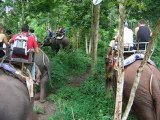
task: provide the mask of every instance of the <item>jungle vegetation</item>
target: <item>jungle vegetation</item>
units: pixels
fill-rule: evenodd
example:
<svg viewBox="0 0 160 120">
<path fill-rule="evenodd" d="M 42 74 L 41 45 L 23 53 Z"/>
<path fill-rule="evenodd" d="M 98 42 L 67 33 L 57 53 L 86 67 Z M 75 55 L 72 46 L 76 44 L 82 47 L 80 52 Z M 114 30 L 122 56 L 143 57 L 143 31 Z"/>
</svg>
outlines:
<svg viewBox="0 0 160 120">
<path fill-rule="evenodd" d="M 37 36 L 39 42 L 42 42 L 47 33 L 46 29 L 49 27 L 54 31 L 56 31 L 58 27 L 65 27 L 67 35 L 71 43 L 71 50 L 68 51 L 62 50 L 56 54 L 53 54 L 52 50 L 48 47 L 41 48 L 46 52 L 49 57 L 52 64 L 52 79 L 49 83 L 47 88 L 49 93 L 48 100 L 53 102 L 56 106 L 56 113 L 54 113 L 47 119 L 50 120 L 113 120 L 114 110 L 114 100 L 112 90 L 106 95 L 105 86 L 105 55 L 107 51 L 109 42 L 113 37 L 115 33 L 118 28 L 118 18 L 119 14 L 118 9 L 118 0 L 104 0 L 101 2 L 100 9 L 99 34 L 98 42 L 97 57 L 97 63 L 93 73 L 87 70 L 93 65 L 93 60 L 90 54 L 86 54 L 85 41 L 86 40 L 90 41 L 92 28 L 91 26 L 92 22 L 92 12 L 93 5 L 91 0 L 6 0 L 0 2 L 0 20 L 4 25 L 6 29 L 12 29 L 13 34 L 19 32 L 22 24 L 26 23 L 34 29 Z M 160 10 L 160 0 L 125 0 L 126 10 L 126 19 L 133 31 L 137 25 L 138 21 L 143 18 L 147 21 L 151 29 L 154 30 L 156 23 L 160 16 L 159 12 Z M 160 50 L 159 44 L 160 46 L 160 37 L 155 44 L 155 51 L 152 58 L 158 67 L 160 68 L 160 58 L 159 54 Z M 88 76 L 84 82 L 78 87 L 72 86 L 68 84 L 77 76 L 82 76 L 87 73 L 88 71 Z M 137 120 L 134 116 L 130 115 L 128 120 Z"/>
</svg>

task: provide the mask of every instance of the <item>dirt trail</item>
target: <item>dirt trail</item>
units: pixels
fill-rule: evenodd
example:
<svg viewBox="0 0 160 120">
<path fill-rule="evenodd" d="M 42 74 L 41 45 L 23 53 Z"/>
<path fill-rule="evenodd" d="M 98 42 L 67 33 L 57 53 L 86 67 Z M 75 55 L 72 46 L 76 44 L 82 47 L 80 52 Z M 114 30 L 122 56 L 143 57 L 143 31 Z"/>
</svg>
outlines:
<svg viewBox="0 0 160 120">
<path fill-rule="evenodd" d="M 42 113 L 36 115 L 38 115 L 38 120 L 48 120 L 49 116 L 50 116 L 55 113 L 56 109 L 56 105 L 55 107 L 54 103 L 46 101 L 45 103 L 40 103 L 39 101 L 35 101 L 34 105 L 39 107 L 43 110 Z M 78 76 L 72 76 L 71 78 L 71 82 L 70 82 L 67 84 L 74 87 L 78 87 L 89 77 L 90 73 L 90 68 L 88 68 L 86 72 L 86 73 L 83 74 Z"/>
<path fill-rule="evenodd" d="M 72 76 L 71 78 L 71 82 L 69 82 L 69 85 L 76 87 L 78 87 L 89 77 L 90 73 L 90 67 L 89 67 L 86 72 L 86 73 L 83 74 L 78 76 Z"/>
<path fill-rule="evenodd" d="M 54 104 L 50 102 L 46 101 L 45 103 L 40 103 L 39 101 L 35 101 L 34 104 L 34 106 L 40 108 L 42 111 L 42 113 L 37 114 L 38 116 L 38 120 L 48 120 L 49 116 L 50 116 L 55 113 L 56 110 L 54 109 L 56 108 Z"/>
</svg>

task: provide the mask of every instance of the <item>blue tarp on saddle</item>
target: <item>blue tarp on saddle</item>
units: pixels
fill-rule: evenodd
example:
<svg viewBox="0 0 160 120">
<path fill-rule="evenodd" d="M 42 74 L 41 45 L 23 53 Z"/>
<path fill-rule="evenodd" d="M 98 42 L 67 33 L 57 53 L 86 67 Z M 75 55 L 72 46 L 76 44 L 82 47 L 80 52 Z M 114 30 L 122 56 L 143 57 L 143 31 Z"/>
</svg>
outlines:
<svg viewBox="0 0 160 120">
<path fill-rule="evenodd" d="M 144 54 L 138 53 L 136 53 L 132 55 L 124 60 L 124 67 L 125 67 L 133 63 L 137 60 L 142 60 L 144 58 Z M 148 61 L 148 63 L 150 63 L 151 65 L 155 65 L 155 64 L 150 58 Z"/>
<path fill-rule="evenodd" d="M 16 69 L 12 66 L 7 63 L 1 63 L 0 66 L 1 67 L 5 70 L 6 70 L 14 74 L 16 74 Z"/>
<path fill-rule="evenodd" d="M 33 84 L 34 84 L 32 76 L 30 73 L 29 69 L 27 69 L 27 73 L 30 75 L 28 76 L 23 75 L 20 71 L 13 66 L 7 63 L 0 63 L 0 67 L 7 71 L 11 72 L 13 74 L 18 78 L 21 80 L 25 80 L 25 82 L 26 82 L 29 94 L 30 97 L 33 97 L 34 96 L 33 89 Z M 35 74 L 35 69 L 31 71 L 34 72 L 34 76 Z"/>
</svg>

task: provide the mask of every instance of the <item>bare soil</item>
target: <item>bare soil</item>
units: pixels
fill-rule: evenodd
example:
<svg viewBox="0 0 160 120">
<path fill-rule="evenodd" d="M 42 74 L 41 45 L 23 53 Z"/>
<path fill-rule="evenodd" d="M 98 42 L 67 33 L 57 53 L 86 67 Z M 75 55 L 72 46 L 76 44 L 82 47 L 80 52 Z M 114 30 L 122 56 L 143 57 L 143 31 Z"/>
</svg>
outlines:
<svg viewBox="0 0 160 120">
<path fill-rule="evenodd" d="M 43 112 L 44 113 L 41 113 L 37 114 L 38 120 L 48 120 L 49 116 L 50 116 L 55 113 L 56 110 L 54 109 L 56 108 L 54 104 L 51 102 L 47 101 L 43 103 L 39 102 L 40 101 L 35 101 L 34 104 L 34 106 L 38 106 L 38 107 L 42 108 Z"/>
<path fill-rule="evenodd" d="M 40 101 L 35 101 L 34 105 L 37 106 L 41 107 L 44 111 L 43 113 L 37 114 L 38 116 L 38 120 L 48 120 L 49 116 L 51 116 L 53 113 L 53 116 L 56 110 L 56 105 L 55 107 L 54 103 L 47 101 L 43 103 L 39 102 Z M 70 79 L 72 80 L 67 84 L 74 87 L 78 87 L 89 77 L 90 73 L 90 68 L 88 68 L 86 72 L 86 73 L 83 74 L 78 76 L 72 76 Z"/>
<path fill-rule="evenodd" d="M 89 77 L 90 73 L 90 67 L 89 67 L 86 72 L 87 73 L 81 74 L 83 75 L 73 76 L 71 78 L 71 82 L 69 82 L 69 86 L 70 85 L 74 87 L 78 87 Z"/>
</svg>

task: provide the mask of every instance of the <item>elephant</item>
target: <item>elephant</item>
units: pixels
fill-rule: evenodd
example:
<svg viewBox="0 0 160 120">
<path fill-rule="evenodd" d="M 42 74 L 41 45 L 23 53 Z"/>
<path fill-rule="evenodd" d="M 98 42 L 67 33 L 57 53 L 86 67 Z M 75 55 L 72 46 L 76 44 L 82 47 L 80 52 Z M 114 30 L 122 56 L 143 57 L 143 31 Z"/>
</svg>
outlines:
<svg viewBox="0 0 160 120">
<path fill-rule="evenodd" d="M 69 49 L 70 45 L 69 41 L 65 35 L 61 35 L 58 33 L 56 33 L 56 35 L 52 37 L 46 36 L 43 43 L 43 46 L 51 46 L 52 50 L 56 53 L 61 49 Z"/>
<path fill-rule="evenodd" d="M 139 119 L 137 120 L 160 120 L 160 72 L 157 68 L 157 67 L 148 63 L 147 64 L 144 69 L 142 74 L 140 80 L 135 96 L 133 104 L 131 110 L 134 115 Z M 124 105 L 128 101 L 135 76 L 138 69 L 140 65 L 142 60 L 136 60 L 135 62 L 130 65 L 126 66 L 124 69 L 124 82 L 123 95 Z M 117 71 L 113 69 L 113 60 L 109 58 L 107 58 L 106 61 L 106 90 L 108 90 L 108 88 L 111 84 L 112 85 L 115 97 L 116 91 Z"/>
<path fill-rule="evenodd" d="M 51 74 L 50 76 L 51 72 L 51 64 L 48 57 L 43 51 L 43 50 L 40 49 L 40 53 L 36 54 L 35 53 L 34 60 L 35 64 L 37 65 L 39 70 L 40 70 L 41 73 L 40 78 L 40 100 L 41 102 L 45 102 L 46 96 L 46 84 L 49 79 L 51 79 Z"/>
<path fill-rule="evenodd" d="M 32 103 L 29 96 L 28 90 L 26 86 L 23 82 L 12 75 L 7 74 L 4 70 L 0 69 L 0 120 L 35 120 L 35 118 L 33 118 L 33 113 L 32 109 L 33 105 L 33 101 Z"/>
</svg>

